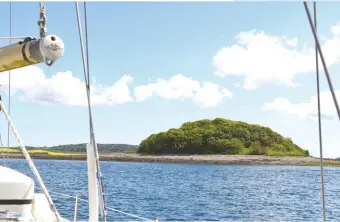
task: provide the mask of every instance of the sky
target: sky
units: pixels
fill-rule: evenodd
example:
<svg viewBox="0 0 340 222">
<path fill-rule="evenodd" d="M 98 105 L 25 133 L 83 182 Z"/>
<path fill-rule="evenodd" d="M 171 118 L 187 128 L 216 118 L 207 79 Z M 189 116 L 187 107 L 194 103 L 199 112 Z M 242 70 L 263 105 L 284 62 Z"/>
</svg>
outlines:
<svg viewBox="0 0 340 222">
<path fill-rule="evenodd" d="M 302 2 L 238 2 L 196 3 L 164 2 L 160 3 L 88 2 L 87 6 L 88 12 L 89 52 L 94 125 L 97 143 L 115 143 L 138 144 L 151 134 L 178 127 L 185 122 L 219 117 L 267 126 L 284 136 L 292 138 L 294 142 L 303 148 L 308 149 L 313 156 L 319 156 L 316 93 L 315 54 L 313 37 Z M 51 67 L 41 64 L 11 71 L 11 116 L 24 144 L 38 146 L 83 143 L 89 141 L 89 127 L 84 80 L 75 6 L 73 2 L 46 2 L 48 33 L 57 35 L 64 40 L 65 55 Z M 339 2 L 318 2 L 318 30 L 325 57 L 338 98 L 340 98 L 340 49 L 340 17 L 338 13 Z M 340 157 L 340 126 L 323 70 L 321 76 L 321 95 L 324 157 Z M 38 36 L 38 2 L 14 2 L 12 6 L 12 36 Z M 0 36 L 9 36 L 9 3 L 0 2 Z M 2 98 L 8 109 L 8 72 L 3 72 L 0 76 Z M 1 116 L 0 128 L 3 144 L 7 145 L 7 123 Z M 10 134 L 10 145 L 17 145 L 15 138 Z M 1 41 L 0 46 L 8 45 L 9 41 Z"/>
</svg>

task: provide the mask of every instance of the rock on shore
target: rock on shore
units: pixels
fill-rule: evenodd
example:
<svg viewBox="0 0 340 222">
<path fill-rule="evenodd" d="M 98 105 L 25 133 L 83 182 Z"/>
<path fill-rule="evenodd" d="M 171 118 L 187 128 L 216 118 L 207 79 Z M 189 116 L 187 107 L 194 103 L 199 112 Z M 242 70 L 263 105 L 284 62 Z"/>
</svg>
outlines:
<svg viewBox="0 0 340 222">
<path fill-rule="evenodd" d="M 114 161 L 137 162 L 155 162 L 178 163 L 204 163 L 219 164 L 242 165 L 283 165 L 306 166 L 311 166 L 321 164 L 319 158 L 313 157 L 280 157 L 257 155 L 142 155 L 138 154 L 116 153 L 110 154 L 100 154 L 100 160 L 105 161 Z M 78 160 L 86 160 L 86 155 L 57 155 L 59 156 L 49 155 L 31 154 L 31 158 L 36 159 Z M 340 161 L 336 160 L 330 160 L 326 159 L 328 160 L 324 160 L 324 165 L 328 165 L 335 166 L 340 165 Z M 23 158 L 22 154 L 8 154 L 7 157 L 10 158 Z"/>
</svg>

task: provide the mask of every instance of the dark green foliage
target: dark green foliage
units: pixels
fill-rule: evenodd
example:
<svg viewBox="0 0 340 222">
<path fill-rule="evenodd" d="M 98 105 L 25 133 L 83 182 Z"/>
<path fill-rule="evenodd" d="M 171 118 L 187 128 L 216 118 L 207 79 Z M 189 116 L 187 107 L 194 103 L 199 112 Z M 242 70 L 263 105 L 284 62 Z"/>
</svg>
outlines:
<svg viewBox="0 0 340 222">
<path fill-rule="evenodd" d="M 304 150 L 304 156 L 309 156 L 309 151 L 308 150 Z"/>
<path fill-rule="evenodd" d="M 253 155 L 264 155 L 266 154 L 266 150 L 264 146 L 259 142 L 255 142 L 251 143 L 248 150 L 248 154 Z"/>
<path fill-rule="evenodd" d="M 137 145 L 120 144 L 97 144 L 98 150 L 101 153 L 121 152 L 137 151 L 138 147 Z M 47 148 L 47 149 L 55 151 L 70 152 L 86 152 L 86 148 L 85 144 L 71 144 L 67 145 L 63 145 L 55 146 Z"/>
<path fill-rule="evenodd" d="M 179 129 L 173 129 L 157 134 L 153 134 L 141 142 L 137 152 L 143 154 L 236 154 L 265 155 L 280 156 L 284 155 L 295 156 L 309 156 L 308 150 L 304 150 L 296 145 L 290 138 L 285 138 L 273 131 L 269 128 L 254 124 L 250 124 L 239 121 L 234 121 L 221 118 L 217 118 L 213 120 L 206 119 L 193 122 L 184 123 Z"/>
</svg>

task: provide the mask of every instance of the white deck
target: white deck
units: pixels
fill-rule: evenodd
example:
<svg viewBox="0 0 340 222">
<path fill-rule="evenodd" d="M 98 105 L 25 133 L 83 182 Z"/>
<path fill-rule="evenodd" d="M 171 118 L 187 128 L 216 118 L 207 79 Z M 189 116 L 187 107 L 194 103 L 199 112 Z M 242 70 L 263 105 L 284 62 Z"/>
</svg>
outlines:
<svg viewBox="0 0 340 222">
<path fill-rule="evenodd" d="M 6 167 L 0 166 L 0 222 L 9 221 L 56 221 L 56 217 L 51 209 L 50 210 L 49 204 L 44 194 L 34 194 L 34 181 L 29 177 L 19 172 L 12 169 Z"/>
</svg>

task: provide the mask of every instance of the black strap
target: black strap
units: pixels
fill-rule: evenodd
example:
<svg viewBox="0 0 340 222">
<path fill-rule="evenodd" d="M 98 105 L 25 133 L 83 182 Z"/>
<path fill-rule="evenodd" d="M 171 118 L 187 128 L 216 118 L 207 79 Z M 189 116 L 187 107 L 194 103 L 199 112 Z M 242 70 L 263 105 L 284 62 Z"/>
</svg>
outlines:
<svg viewBox="0 0 340 222">
<path fill-rule="evenodd" d="M 17 200 L 19 199 L 0 199 L 0 205 L 23 205 L 30 204 L 32 203 L 32 199 L 24 200 L 26 199 Z"/>
<path fill-rule="evenodd" d="M 27 41 L 26 44 L 25 42 L 22 48 L 22 54 L 24 59 L 27 63 L 31 64 L 31 62 L 28 58 L 26 54 L 25 49 L 27 45 Z"/>
</svg>

